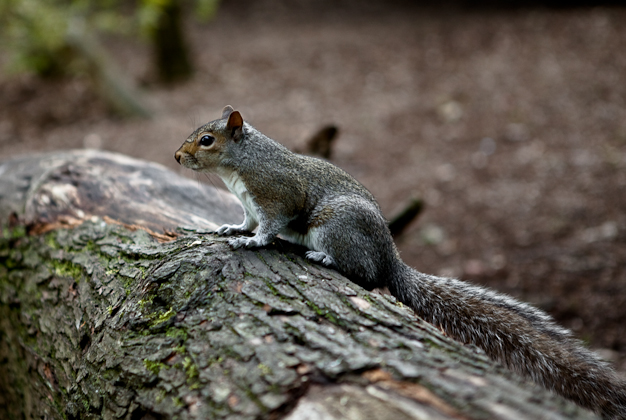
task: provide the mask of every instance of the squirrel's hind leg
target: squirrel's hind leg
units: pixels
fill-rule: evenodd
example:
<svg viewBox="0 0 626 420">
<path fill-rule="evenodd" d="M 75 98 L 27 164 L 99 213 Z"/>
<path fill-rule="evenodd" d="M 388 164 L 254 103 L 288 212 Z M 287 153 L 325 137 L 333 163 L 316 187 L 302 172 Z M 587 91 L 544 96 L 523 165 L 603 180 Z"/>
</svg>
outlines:
<svg viewBox="0 0 626 420">
<path fill-rule="evenodd" d="M 312 261 L 318 262 L 326 266 L 335 266 L 335 262 L 333 258 L 329 255 L 323 252 L 319 251 L 308 251 L 304 254 L 306 258 Z"/>
<path fill-rule="evenodd" d="M 328 203 L 323 203 L 319 213 L 326 216 L 322 223 L 314 219 L 316 226 L 309 228 L 302 243 L 313 251 L 306 252 L 306 257 L 310 260 L 317 261 L 325 265 L 329 263 L 340 272 L 354 282 L 369 290 L 386 285 L 385 280 L 397 263 L 395 247 L 387 228 L 385 220 L 375 204 L 361 197 L 342 197 L 335 197 Z M 325 207 L 333 210 L 324 214 Z"/>
<path fill-rule="evenodd" d="M 286 226 L 280 233 L 284 239 L 290 242 L 302 245 L 312 250 L 305 252 L 305 258 L 311 261 L 320 263 L 326 266 L 330 266 L 337 267 L 334 259 L 331 255 L 320 248 L 320 228 L 309 228 L 306 234 L 300 233 Z"/>
</svg>

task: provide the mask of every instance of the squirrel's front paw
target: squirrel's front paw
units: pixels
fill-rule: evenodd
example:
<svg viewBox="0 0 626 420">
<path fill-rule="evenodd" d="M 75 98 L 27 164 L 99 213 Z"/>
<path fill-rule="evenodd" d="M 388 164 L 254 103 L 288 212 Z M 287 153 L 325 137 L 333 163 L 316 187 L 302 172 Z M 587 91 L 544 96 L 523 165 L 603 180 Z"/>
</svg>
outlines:
<svg viewBox="0 0 626 420">
<path fill-rule="evenodd" d="M 232 238 L 228 240 L 229 245 L 234 249 L 237 249 L 241 247 L 251 248 L 264 246 L 265 244 L 259 242 L 256 237 L 247 237 L 243 236 L 241 237 Z"/>
<path fill-rule="evenodd" d="M 239 233 L 243 233 L 245 230 L 239 225 L 232 225 L 226 224 L 224 225 L 223 225 L 217 229 L 216 233 L 221 236 L 230 236 Z"/>
</svg>

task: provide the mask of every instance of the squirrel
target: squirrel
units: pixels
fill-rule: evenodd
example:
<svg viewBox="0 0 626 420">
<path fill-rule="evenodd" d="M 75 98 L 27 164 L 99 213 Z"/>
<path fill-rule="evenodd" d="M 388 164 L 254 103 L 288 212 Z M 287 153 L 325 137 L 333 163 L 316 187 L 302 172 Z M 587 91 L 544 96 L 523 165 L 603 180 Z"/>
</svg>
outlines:
<svg viewBox="0 0 626 420">
<path fill-rule="evenodd" d="M 305 258 L 335 268 L 353 282 L 368 290 L 385 287 L 401 302 L 413 309 L 418 316 L 442 330 L 449 336 L 461 342 L 479 347 L 493 360 L 582 406 L 595 411 L 607 419 L 626 419 L 626 385 L 607 364 L 581 345 L 569 331 L 557 325 L 549 315 L 540 310 L 502 294 L 458 280 L 424 274 L 408 266 L 402 261 L 378 204 L 372 194 L 349 174 L 327 161 L 296 154 L 263 134 L 242 119 L 241 113 L 226 105 L 221 117 L 196 129 L 175 153 L 175 159 L 183 166 L 199 172 L 216 173 L 243 205 L 245 216 L 241 224 L 220 226 L 217 235 L 234 236 L 227 241 L 233 249 L 267 246 L 279 235 L 287 240 L 308 247 Z M 252 237 L 236 235 L 251 232 L 259 227 Z"/>
</svg>

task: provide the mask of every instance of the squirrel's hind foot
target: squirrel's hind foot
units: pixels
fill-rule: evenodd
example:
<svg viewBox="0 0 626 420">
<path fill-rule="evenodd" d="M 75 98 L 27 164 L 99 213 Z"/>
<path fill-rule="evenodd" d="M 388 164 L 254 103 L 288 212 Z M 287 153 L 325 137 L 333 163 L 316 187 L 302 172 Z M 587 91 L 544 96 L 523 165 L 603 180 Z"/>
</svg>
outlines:
<svg viewBox="0 0 626 420">
<path fill-rule="evenodd" d="M 331 266 L 335 265 L 335 264 L 334 260 L 330 256 L 323 252 L 317 251 L 308 251 L 304 254 L 306 258 L 312 261 L 319 262 L 326 266 Z"/>
<path fill-rule="evenodd" d="M 217 235 L 222 236 L 231 236 L 236 234 L 240 234 L 244 233 L 249 232 L 245 227 L 244 223 L 240 225 L 225 224 L 220 227 L 216 230 Z"/>
<path fill-rule="evenodd" d="M 242 236 L 230 238 L 228 241 L 229 245 L 234 249 L 237 249 L 242 247 L 249 248 L 253 248 L 262 247 L 267 245 L 272 241 L 264 240 L 257 235 L 251 237 Z"/>
</svg>

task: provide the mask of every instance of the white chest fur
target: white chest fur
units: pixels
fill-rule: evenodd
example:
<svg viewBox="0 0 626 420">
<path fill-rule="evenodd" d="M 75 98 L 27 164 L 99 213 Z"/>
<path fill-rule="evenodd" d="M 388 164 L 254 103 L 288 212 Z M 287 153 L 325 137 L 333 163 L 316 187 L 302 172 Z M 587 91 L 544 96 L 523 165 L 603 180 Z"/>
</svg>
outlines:
<svg viewBox="0 0 626 420">
<path fill-rule="evenodd" d="M 232 172 L 219 174 L 229 190 L 232 193 L 238 198 L 246 210 L 249 216 L 250 216 L 258 223 L 259 219 L 256 204 L 247 189 L 245 184 L 241 178 L 236 172 L 232 171 Z"/>
</svg>

